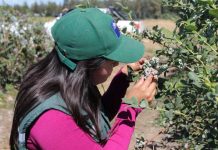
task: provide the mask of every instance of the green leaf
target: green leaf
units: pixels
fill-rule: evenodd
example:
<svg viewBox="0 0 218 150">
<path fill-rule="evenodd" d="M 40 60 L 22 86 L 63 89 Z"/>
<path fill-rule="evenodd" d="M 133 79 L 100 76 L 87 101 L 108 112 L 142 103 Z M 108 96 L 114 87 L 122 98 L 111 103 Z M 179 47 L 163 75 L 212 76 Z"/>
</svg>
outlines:
<svg viewBox="0 0 218 150">
<path fill-rule="evenodd" d="M 127 64 L 127 68 L 128 74 L 132 74 L 134 72 L 132 68 L 128 65 Z"/>
<path fill-rule="evenodd" d="M 193 72 L 189 72 L 188 75 L 189 79 L 192 80 L 194 85 L 200 88 L 201 88 L 202 84 L 201 86 L 201 81 L 199 77 L 197 76 L 198 75 Z"/>
<path fill-rule="evenodd" d="M 124 97 L 123 99 L 122 97 L 123 102 L 130 105 L 132 107 L 136 108 L 140 108 L 138 103 L 138 99 L 137 98 L 133 96 L 133 97 L 129 99 Z"/>
<path fill-rule="evenodd" d="M 218 83 L 215 87 L 215 93 L 218 94 Z"/>
<path fill-rule="evenodd" d="M 206 42 L 207 40 L 207 38 L 202 36 L 200 39 L 201 41 Z"/>
<path fill-rule="evenodd" d="M 196 74 L 193 72 L 189 72 L 188 75 L 189 79 L 193 80 L 194 81 L 198 80 L 198 78 L 197 74 Z"/>
<path fill-rule="evenodd" d="M 214 9 L 209 10 L 209 14 L 214 17 L 217 18 L 218 18 L 218 8 Z"/>
<path fill-rule="evenodd" d="M 164 105 L 166 106 L 165 107 L 169 109 L 173 109 L 174 107 L 172 103 L 168 103 Z"/>
<path fill-rule="evenodd" d="M 182 102 L 182 98 L 180 96 L 176 97 L 175 101 L 176 99 L 175 103 L 177 110 L 179 108 L 180 109 L 184 107 L 184 104 Z"/>
<path fill-rule="evenodd" d="M 213 101 L 215 99 L 215 95 L 214 97 L 213 93 L 209 92 L 207 94 L 206 92 L 205 98 L 206 100 Z"/>
<path fill-rule="evenodd" d="M 198 30 L 197 29 L 196 25 L 193 21 L 193 23 L 186 22 L 185 29 L 190 32 Z"/>
<path fill-rule="evenodd" d="M 214 24 L 218 26 L 218 18 L 216 19 L 214 19 Z"/>
<path fill-rule="evenodd" d="M 198 0 L 199 4 L 205 5 L 209 4 L 207 5 L 212 5 L 213 3 L 213 1 L 211 0 Z"/>
<path fill-rule="evenodd" d="M 128 77 L 127 77 L 130 82 L 134 81 L 134 78 L 133 80 L 134 76 L 134 72 L 133 69 L 129 66 L 127 64 L 127 67 Z"/>
<path fill-rule="evenodd" d="M 139 105 L 141 109 L 142 108 L 148 108 L 149 106 L 149 105 L 147 100 L 142 100 Z"/>
<path fill-rule="evenodd" d="M 202 58 L 202 55 L 197 55 L 197 58 L 200 59 Z"/>
<path fill-rule="evenodd" d="M 174 110 L 170 110 L 165 112 L 166 117 L 170 120 L 172 120 L 174 116 L 173 111 Z"/>
</svg>

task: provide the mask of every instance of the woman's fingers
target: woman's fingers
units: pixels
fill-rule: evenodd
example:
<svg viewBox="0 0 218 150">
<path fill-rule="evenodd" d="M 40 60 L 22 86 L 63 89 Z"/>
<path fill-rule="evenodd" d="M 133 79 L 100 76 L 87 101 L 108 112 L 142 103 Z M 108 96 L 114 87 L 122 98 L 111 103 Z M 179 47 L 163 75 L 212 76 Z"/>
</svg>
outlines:
<svg viewBox="0 0 218 150">
<path fill-rule="evenodd" d="M 131 64 L 130 63 L 130 67 L 135 71 L 139 71 L 138 70 L 142 69 L 142 66 L 139 61 Z"/>
<path fill-rule="evenodd" d="M 156 83 L 154 82 L 152 82 L 146 90 L 145 94 L 145 98 L 148 99 L 152 97 L 153 96 L 153 92 L 156 91 Z"/>
<path fill-rule="evenodd" d="M 143 78 L 145 77 L 141 77 L 140 80 L 137 81 L 135 85 L 135 86 L 139 87 L 137 86 L 140 86 L 145 89 L 147 89 L 145 90 L 149 92 L 152 91 L 156 88 L 156 83 L 153 79 L 153 76 L 152 75 L 150 76 L 145 79 Z"/>
<path fill-rule="evenodd" d="M 121 70 L 123 73 L 128 74 L 128 71 L 127 66 L 131 67 L 133 69 L 131 70 L 137 71 L 141 70 L 143 67 L 144 61 L 145 63 L 146 58 L 141 58 L 140 60 L 134 63 L 130 63 L 123 67 Z"/>
<path fill-rule="evenodd" d="M 157 93 L 157 88 L 153 91 L 152 95 L 153 99 L 156 95 Z"/>
<path fill-rule="evenodd" d="M 154 89 L 152 93 L 147 99 L 148 101 L 152 101 L 157 93 L 157 92 L 156 88 L 155 91 Z"/>
<path fill-rule="evenodd" d="M 151 75 L 149 76 L 145 79 L 145 80 L 143 84 L 143 87 L 147 89 L 149 87 L 153 80 L 153 76 Z"/>
<path fill-rule="evenodd" d="M 156 82 L 152 82 L 149 86 L 148 88 L 149 92 L 151 92 L 155 90 L 157 85 Z"/>
<path fill-rule="evenodd" d="M 145 98 L 149 101 L 153 100 L 154 96 L 156 92 L 156 89 L 157 85 L 156 81 L 155 81 L 153 76 L 149 76 L 145 81 L 144 83 L 145 93 Z"/>
<path fill-rule="evenodd" d="M 141 58 L 140 60 L 134 63 L 131 63 L 127 65 L 130 66 L 134 71 L 138 71 L 138 70 L 142 69 L 142 65 L 143 65 L 145 61 L 144 58 Z"/>
<path fill-rule="evenodd" d="M 148 78 L 144 79 L 143 75 L 136 83 L 135 86 L 140 87 L 145 89 L 148 88 L 148 87 L 152 81 L 153 80 L 153 76 L 149 76 Z"/>
<path fill-rule="evenodd" d="M 140 77 L 142 78 L 136 82 L 128 92 L 126 95 L 127 98 L 132 98 L 130 97 L 135 96 L 139 101 L 139 102 L 143 99 L 147 99 L 149 101 L 153 100 L 154 97 L 156 93 L 156 88 L 157 84 L 156 83 L 153 79 L 153 76 L 149 76 L 145 81 L 144 77 Z"/>
<path fill-rule="evenodd" d="M 140 65 L 144 64 L 145 60 L 145 58 L 142 58 L 138 61 Z"/>
<path fill-rule="evenodd" d="M 143 85 L 144 81 L 144 77 L 141 77 L 135 84 L 136 87 L 139 87 Z"/>
</svg>

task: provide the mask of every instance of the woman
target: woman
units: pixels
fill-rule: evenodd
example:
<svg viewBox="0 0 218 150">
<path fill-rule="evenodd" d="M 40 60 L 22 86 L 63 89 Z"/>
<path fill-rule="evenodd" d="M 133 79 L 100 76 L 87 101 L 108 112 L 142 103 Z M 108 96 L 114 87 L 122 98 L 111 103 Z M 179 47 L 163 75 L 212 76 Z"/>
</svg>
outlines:
<svg viewBox="0 0 218 150">
<path fill-rule="evenodd" d="M 136 118 L 142 109 L 138 108 L 133 108 L 122 102 L 123 97 L 129 98 L 136 97 L 139 102 L 143 99 L 152 100 L 156 92 L 156 84 L 152 76 L 146 79 L 142 78 L 126 92 L 129 85 L 127 78 L 127 66 L 122 67 L 112 81 L 107 91 L 101 96 L 98 90 L 97 85 L 107 80 L 115 66 L 120 62 L 126 63 L 135 70 L 139 70 L 144 61 L 139 59 L 143 56 L 144 48 L 141 43 L 123 35 L 121 35 L 111 16 L 105 14 L 95 8 L 89 8 L 87 9 L 76 9 L 68 13 L 58 20 L 52 28 L 52 35 L 55 42 L 55 49 L 43 59 L 36 64 L 29 68 L 22 82 L 16 99 L 14 116 L 10 140 L 11 149 L 45 149 L 58 150 L 62 149 L 66 150 L 71 149 L 105 149 L 116 150 L 127 149 L 134 129 Z M 115 123 L 111 129 L 109 122 L 116 116 Z"/>
</svg>

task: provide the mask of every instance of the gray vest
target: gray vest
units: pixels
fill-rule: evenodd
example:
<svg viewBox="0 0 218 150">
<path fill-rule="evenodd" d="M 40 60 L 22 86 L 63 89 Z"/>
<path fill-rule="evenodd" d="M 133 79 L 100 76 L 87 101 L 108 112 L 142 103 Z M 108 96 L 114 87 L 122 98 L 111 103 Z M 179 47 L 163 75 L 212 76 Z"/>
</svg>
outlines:
<svg viewBox="0 0 218 150">
<path fill-rule="evenodd" d="M 27 141 L 26 133 L 31 124 L 42 114 L 46 111 L 52 109 L 58 110 L 65 113 L 65 114 L 70 115 L 69 111 L 67 109 L 66 105 L 64 101 L 59 95 L 60 94 L 55 94 L 40 104 L 28 113 L 22 120 L 18 128 L 18 132 L 19 134 L 18 138 L 19 146 L 19 150 L 26 150 L 26 139 Z M 97 142 L 101 141 L 99 140 L 104 140 L 108 138 L 108 132 L 110 129 L 110 123 L 108 118 L 104 113 L 102 109 L 100 117 L 101 137 L 101 139 L 97 138 L 94 126 L 90 119 L 87 120 L 87 127 L 88 127 L 91 134 L 91 137 Z M 84 111 L 80 112 L 84 115 L 86 115 L 88 114 Z"/>
</svg>

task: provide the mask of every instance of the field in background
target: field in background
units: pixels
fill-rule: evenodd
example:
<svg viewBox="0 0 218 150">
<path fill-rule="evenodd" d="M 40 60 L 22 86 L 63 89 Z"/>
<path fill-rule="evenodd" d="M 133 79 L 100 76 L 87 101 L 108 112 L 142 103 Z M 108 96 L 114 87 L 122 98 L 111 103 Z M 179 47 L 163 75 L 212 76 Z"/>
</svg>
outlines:
<svg viewBox="0 0 218 150">
<path fill-rule="evenodd" d="M 42 22 L 42 23 L 50 21 L 54 19 L 54 17 L 31 17 L 27 18 L 31 21 L 36 22 Z"/>
<path fill-rule="evenodd" d="M 146 28 L 151 30 L 153 26 L 159 25 L 158 26 L 161 28 L 163 28 L 170 31 L 170 32 L 174 32 L 173 31 L 175 27 L 175 23 L 171 20 L 155 19 L 148 19 L 144 20 L 144 23 Z M 145 46 L 145 55 L 149 55 L 154 54 L 155 50 L 159 49 L 162 47 L 156 43 L 154 43 L 151 41 L 147 39 L 144 39 L 143 42 Z"/>
</svg>

